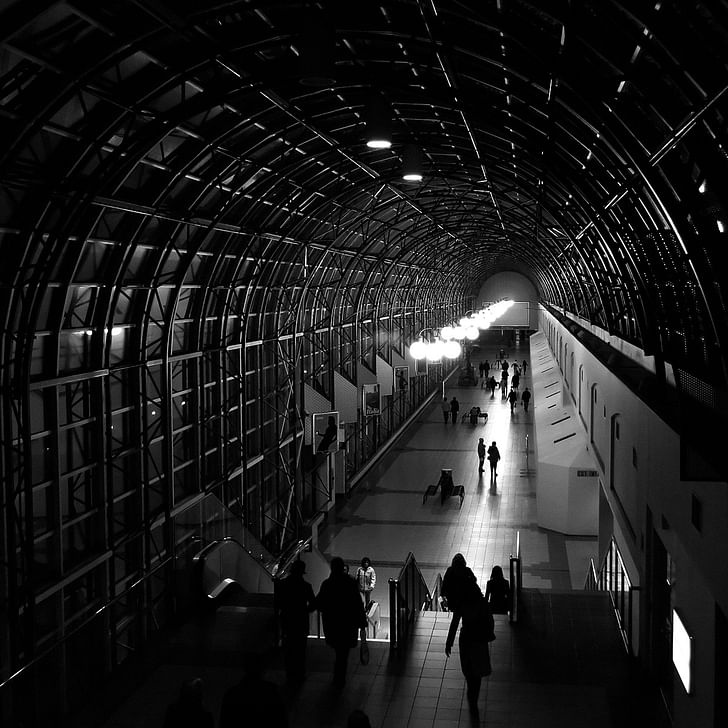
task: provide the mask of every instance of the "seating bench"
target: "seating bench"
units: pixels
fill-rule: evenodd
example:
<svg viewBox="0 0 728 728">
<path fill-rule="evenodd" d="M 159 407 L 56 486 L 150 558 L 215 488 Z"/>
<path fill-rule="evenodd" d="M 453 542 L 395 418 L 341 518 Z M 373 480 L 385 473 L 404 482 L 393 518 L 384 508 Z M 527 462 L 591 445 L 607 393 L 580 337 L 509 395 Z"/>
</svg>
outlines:
<svg viewBox="0 0 728 728">
<path fill-rule="evenodd" d="M 435 485 L 428 485 L 423 496 L 423 505 L 429 495 L 435 495 L 438 489 L 439 484 Z"/>
<path fill-rule="evenodd" d="M 447 493 L 444 489 L 441 493 L 441 503 L 444 503 L 445 499 L 449 497 L 460 497 L 460 507 L 461 509 L 464 498 L 464 487 L 461 483 L 460 485 L 456 485 Z M 437 492 L 439 488 L 439 484 L 435 485 L 428 485 L 423 495 L 423 505 L 429 496 L 434 496 Z"/>
<path fill-rule="evenodd" d="M 464 497 L 464 485 L 455 485 L 452 491 L 451 498 L 456 496 L 460 498 L 460 509 L 463 503 Z"/>
</svg>

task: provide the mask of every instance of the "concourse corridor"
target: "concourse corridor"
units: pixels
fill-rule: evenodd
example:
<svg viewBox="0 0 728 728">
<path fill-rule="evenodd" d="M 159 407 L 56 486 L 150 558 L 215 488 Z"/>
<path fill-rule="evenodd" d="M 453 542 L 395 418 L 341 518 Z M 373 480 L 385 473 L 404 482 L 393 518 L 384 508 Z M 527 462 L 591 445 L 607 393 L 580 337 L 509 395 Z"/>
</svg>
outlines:
<svg viewBox="0 0 728 728">
<path fill-rule="evenodd" d="M 331 687 L 332 652 L 321 640 L 309 639 L 307 678 L 298 692 L 288 689 L 278 654 L 272 654 L 268 677 L 278 685 L 286 703 L 292 728 L 340 728 L 354 708 L 366 711 L 374 728 L 453 728 L 475 724 L 517 728 L 534 726 L 567 728 L 639 725 L 642 719 L 640 686 L 621 644 L 607 596 L 581 591 L 589 557 L 595 548 L 594 538 L 570 539 L 536 526 L 537 475 L 532 451 L 526 459 L 526 435 L 533 445 L 532 415 L 521 408 L 511 417 L 508 402 L 477 387 L 447 386 L 445 396 L 459 399 L 461 415 L 475 404 L 488 411 L 488 424 L 444 423 L 438 397 L 426 407 L 405 434 L 356 488 L 352 498 L 332 511 L 318 543 L 326 558 L 342 556 L 354 571 L 362 556 L 370 556 L 378 577 L 374 598 L 381 603 L 385 639 L 388 621 L 388 579 L 396 576 L 409 551 L 414 552 L 428 585 L 445 570 L 456 551 L 463 553 L 483 588 L 494 564 L 502 564 L 506 573 L 517 530 L 520 534 L 523 563 L 524 619 L 511 625 L 506 616 L 496 616 L 496 641 L 490 646 L 494 673 L 482 683 L 478 720 L 473 720 L 467 705 L 456 645 L 449 660 L 443 650 L 450 617 L 449 613 L 426 613 L 417 620 L 411 642 L 401 654 L 391 653 L 388 641 L 370 642 L 371 661 L 363 667 L 352 650 L 347 684 L 340 694 Z M 161 725 L 165 709 L 182 680 L 198 675 L 205 681 L 205 704 L 216 716 L 224 691 L 240 679 L 239 653 L 260 637 L 260 624 L 253 623 L 252 610 L 241 610 L 221 633 L 219 614 L 217 637 L 204 636 L 205 650 L 193 649 L 183 636 L 169 652 L 166 659 L 103 727 L 124 728 Z M 439 494 L 421 503 L 426 485 L 437 481 L 441 467 L 453 468 L 454 483 L 465 485 L 464 503 L 453 497 L 441 505 Z M 488 468 L 480 478 L 475 449 L 479 436 L 498 443 L 502 456 L 495 488 L 490 487 Z M 530 359 L 527 343 L 512 351 L 510 361 Z M 551 359 L 534 363 L 536 371 L 551 366 Z M 531 365 L 520 386 L 531 386 Z M 306 576 L 317 590 L 320 583 L 310 573 Z M 484 351 L 482 358 L 491 360 L 496 352 Z"/>
<path fill-rule="evenodd" d="M 536 477 L 533 435 L 533 409 L 526 414 L 520 404 L 513 415 L 497 388 L 494 396 L 479 386 L 456 387 L 457 372 L 446 382 L 445 395 L 450 401 L 455 396 L 460 404 L 458 422 L 444 424 L 438 397 L 424 410 L 385 457 L 377 463 L 357 486 L 350 501 L 331 515 L 318 547 L 329 557 L 340 556 L 354 569 L 364 555 L 369 556 L 377 572 L 379 586 L 374 595 L 386 610 L 386 579 L 396 576 L 409 551 L 413 552 L 429 586 L 433 584 L 438 572 L 443 574 L 455 553 L 461 552 L 483 586 L 494 564 L 500 564 L 507 574 L 510 554 L 514 549 L 516 533 L 520 532 L 524 563 L 523 586 L 556 589 L 580 588 L 583 584 L 593 541 L 577 539 L 568 541 L 561 535 L 539 529 L 536 524 Z M 427 484 L 436 484 L 442 468 L 452 468 L 454 484 L 463 484 L 466 493 L 461 508 L 459 498 L 451 498 L 441 505 L 439 492 L 422 503 Z M 495 440 L 501 455 L 496 483 L 491 485 L 487 459 L 484 473 L 479 475 L 476 449 L 480 436 L 488 447 Z M 474 425 L 459 420 L 475 405 L 488 413 L 487 423 Z M 527 342 L 510 350 L 509 363 L 531 360 Z M 492 362 L 498 354 L 498 347 L 483 348 L 473 358 L 473 364 L 486 359 Z M 526 376 L 521 376 L 520 391 L 531 386 L 532 371 L 529 365 Z M 581 559 L 586 544 L 588 556 Z M 570 562 L 576 572 L 570 574 Z"/>
</svg>

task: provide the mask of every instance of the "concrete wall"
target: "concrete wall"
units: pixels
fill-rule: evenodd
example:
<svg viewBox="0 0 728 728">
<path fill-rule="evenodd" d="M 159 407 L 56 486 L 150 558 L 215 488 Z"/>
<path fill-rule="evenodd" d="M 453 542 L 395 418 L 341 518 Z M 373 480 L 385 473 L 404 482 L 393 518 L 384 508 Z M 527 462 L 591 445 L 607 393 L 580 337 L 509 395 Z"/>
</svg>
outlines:
<svg viewBox="0 0 728 728">
<path fill-rule="evenodd" d="M 569 393 L 576 405 L 587 439 L 599 456 L 597 465 L 603 489 L 602 502 L 608 502 L 612 518 L 600 516 L 600 524 L 612 523 L 614 535 L 633 583 L 640 586 L 640 629 L 645 665 L 650 662 L 649 616 L 646 602 L 653 585 L 645 581 L 650 561 L 647 514 L 649 509 L 657 538 L 662 542 L 674 563 L 674 576 L 671 592 L 671 605 L 678 609 L 694 640 L 694 692 L 688 696 L 675 673 L 673 725 L 677 728 L 713 725 L 715 645 L 715 606 L 728 615 L 728 485 L 723 482 L 697 482 L 680 480 L 680 436 L 593 356 L 572 333 L 542 309 L 539 315 L 540 327 L 546 334 Z M 693 497 L 701 504 L 702 524 L 699 530 L 691 520 Z M 608 541 L 608 535 L 600 534 L 600 545 Z M 642 363 L 648 370 L 651 364 L 646 357 Z"/>
</svg>

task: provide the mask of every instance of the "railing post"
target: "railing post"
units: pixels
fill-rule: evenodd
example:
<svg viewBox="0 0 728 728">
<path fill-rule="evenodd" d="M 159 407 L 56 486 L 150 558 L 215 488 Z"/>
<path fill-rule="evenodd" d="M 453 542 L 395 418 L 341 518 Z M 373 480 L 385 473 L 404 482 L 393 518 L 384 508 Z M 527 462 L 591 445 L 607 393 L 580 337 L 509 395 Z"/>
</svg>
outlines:
<svg viewBox="0 0 728 728">
<path fill-rule="evenodd" d="M 397 595 L 398 591 L 398 580 L 395 578 L 390 578 L 388 582 L 389 586 L 390 627 L 390 646 L 395 649 L 398 645 L 398 616 L 399 608 Z"/>
</svg>

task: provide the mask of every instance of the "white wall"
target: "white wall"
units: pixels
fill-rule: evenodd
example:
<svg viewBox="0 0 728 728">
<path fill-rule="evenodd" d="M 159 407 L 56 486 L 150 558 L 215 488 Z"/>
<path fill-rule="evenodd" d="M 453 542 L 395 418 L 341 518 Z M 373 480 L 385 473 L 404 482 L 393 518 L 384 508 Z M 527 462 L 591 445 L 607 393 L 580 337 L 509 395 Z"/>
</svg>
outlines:
<svg viewBox="0 0 728 728">
<path fill-rule="evenodd" d="M 546 333 L 552 329 L 551 348 L 564 374 L 569 370 L 571 353 L 575 355 L 570 393 L 578 404 L 581 389 L 581 419 L 589 440 L 603 461 L 597 465 L 613 517 L 614 533 L 633 583 L 643 587 L 639 599 L 643 603 L 647 586 L 644 582 L 647 562 L 647 508 L 651 511 L 656 532 L 674 561 L 677 575 L 672 590 L 673 605 L 679 610 L 695 640 L 694 694 L 688 697 L 675 675 L 674 728 L 713 725 L 715 603 L 728 615 L 728 484 L 680 480 L 680 437 L 582 345 L 580 341 L 542 308 L 539 327 Z M 703 528 L 699 532 L 691 522 L 691 500 L 693 495 L 701 501 L 703 516 Z M 619 421 L 619 438 L 613 437 L 613 418 Z M 595 387 L 598 395 L 591 418 L 591 398 Z M 649 371 L 652 363 L 645 357 L 641 364 Z M 648 622 L 644 613 L 639 623 L 644 630 Z"/>
</svg>

